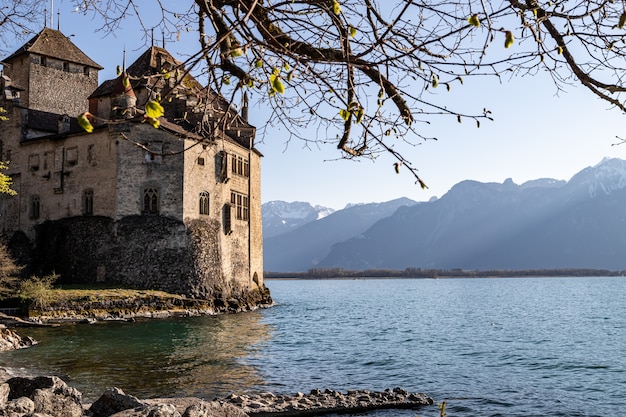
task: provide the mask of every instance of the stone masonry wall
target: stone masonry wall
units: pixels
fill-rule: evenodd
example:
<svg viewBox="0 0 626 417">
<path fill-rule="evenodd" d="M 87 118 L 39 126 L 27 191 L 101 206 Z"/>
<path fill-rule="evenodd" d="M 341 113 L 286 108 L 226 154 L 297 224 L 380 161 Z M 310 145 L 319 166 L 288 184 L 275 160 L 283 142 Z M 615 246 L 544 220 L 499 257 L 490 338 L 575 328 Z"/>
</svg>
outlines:
<svg viewBox="0 0 626 417">
<path fill-rule="evenodd" d="M 61 275 L 60 283 L 92 283 L 99 282 L 148 289 L 158 289 L 199 299 L 222 299 L 239 298 L 251 289 L 236 280 L 227 278 L 222 270 L 220 241 L 221 225 L 218 221 L 196 219 L 186 225 L 177 220 L 160 216 L 129 216 L 115 222 L 110 218 L 98 216 L 86 217 L 76 217 L 47 222 L 37 227 L 36 254 L 36 273 L 45 274 L 55 271 Z"/>
</svg>

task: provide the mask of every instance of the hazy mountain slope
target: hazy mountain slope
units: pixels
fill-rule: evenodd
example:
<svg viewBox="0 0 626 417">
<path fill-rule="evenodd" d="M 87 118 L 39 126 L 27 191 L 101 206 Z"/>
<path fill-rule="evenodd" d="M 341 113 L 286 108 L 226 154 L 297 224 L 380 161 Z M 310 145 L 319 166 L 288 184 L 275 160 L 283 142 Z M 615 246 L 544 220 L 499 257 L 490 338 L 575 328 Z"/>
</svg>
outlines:
<svg viewBox="0 0 626 417">
<path fill-rule="evenodd" d="M 540 180 L 518 185 L 509 180 L 501 184 L 465 181 L 458 184 L 439 200 L 400 209 L 393 215 L 376 223 L 364 233 L 362 237 L 335 244 L 328 256 L 320 262 L 320 267 L 340 267 L 353 269 L 384 268 L 402 269 L 407 267 L 485 269 L 497 268 L 512 269 L 575 267 L 618 269 L 626 268 L 626 160 L 612 159 L 583 170 L 566 183 L 552 180 Z"/>
<path fill-rule="evenodd" d="M 316 266 L 319 261 L 327 255 L 332 244 L 351 238 L 362 233 L 377 221 L 392 214 L 400 207 L 416 204 L 413 200 L 403 198 L 383 203 L 376 203 L 356 205 L 335 212 L 318 220 L 307 223 L 289 232 L 264 239 L 264 270 L 269 271 L 305 271 Z"/>
</svg>

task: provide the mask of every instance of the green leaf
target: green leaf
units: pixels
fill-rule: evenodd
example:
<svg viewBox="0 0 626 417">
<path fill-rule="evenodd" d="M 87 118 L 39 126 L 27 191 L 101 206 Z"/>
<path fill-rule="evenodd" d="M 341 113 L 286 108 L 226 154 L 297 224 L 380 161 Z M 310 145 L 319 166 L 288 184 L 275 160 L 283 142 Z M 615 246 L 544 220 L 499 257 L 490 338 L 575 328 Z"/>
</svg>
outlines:
<svg viewBox="0 0 626 417">
<path fill-rule="evenodd" d="M 274 74 L 270 76 L 271 90 L 277 93 L 284 94 L 285 90 L 285 88 L 279 76 Z"/>
</svg>

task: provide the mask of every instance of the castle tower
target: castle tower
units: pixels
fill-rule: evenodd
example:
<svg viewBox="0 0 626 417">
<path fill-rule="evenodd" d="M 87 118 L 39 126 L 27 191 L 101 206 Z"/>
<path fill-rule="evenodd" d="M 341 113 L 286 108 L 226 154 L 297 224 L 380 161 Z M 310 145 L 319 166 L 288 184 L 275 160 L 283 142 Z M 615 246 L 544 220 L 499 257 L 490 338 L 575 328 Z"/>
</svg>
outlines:
<svg viewBox="0 0 626 417">
<path fill-rule="evenodd" d="M 4 65 L 3 74 L 11 79 L 12 83 L 22 88 L 19 104 L 25 108 L 59 114 L 78 115 L 86 109 L 87 97 L 98 87 L 98 71 L 104 69 L 86 55 L 64 35 L 60 31 L 49 28 L 45 28 L 11 55 L 3 60 Z"/>
</svg>

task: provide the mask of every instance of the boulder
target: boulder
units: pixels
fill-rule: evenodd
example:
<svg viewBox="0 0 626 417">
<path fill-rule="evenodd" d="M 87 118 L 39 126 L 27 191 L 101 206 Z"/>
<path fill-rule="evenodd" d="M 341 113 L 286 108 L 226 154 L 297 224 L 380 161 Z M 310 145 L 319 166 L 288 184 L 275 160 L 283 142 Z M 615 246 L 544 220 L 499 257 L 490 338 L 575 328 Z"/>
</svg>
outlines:
<svg viewBox="0 0 626 417">
<path fill-rule="evenodd" d="M 145 404 L 134 396 L 125 394 L 121 389 L 114 387 L 107 389 L 97 401 L 92 404 L 89 410 L 94 417 L 108 417 L 121 411 L 143 407 Z"/>
<path fill-rule="evenodd" d="M 11 404 L 11 400 L 26 398 L 34 404 L 34 413 L 45 414 L 54 417 L 80 417 L 83 415 L 82 398 L 82 394 L 74 388 L 70 387 L 63 381 L 59 378 L 55 376 L 44 376 L 32 378 L 15 377 L 5 381 L 9 388 L 7 410 Z"/>
<path fill-rule="evenodd" d="M 49 389 L 37 389 L 34 393 L 32 397 L 35 407 L 35 412 L 37 413 L 46 414 L 53 417 L 83 417 L 83 408 L 80 400 L 73 395 L 65 395 L 63 392 L 58 394 Z"/>
<path fill-rule="evenodd" d="M 37 341 L 30 337 L 25 337 L 23 338 L 11 329 L 4 327 L 4 325 L 0 325 L 0 351 L 5 351 L 26 348 L 37 344 Z"/>
<path fill-rule="evenodd" d="M 22 397 L 14 399 L 8 402 L 5 407 L 5 411 L 8 416 L 17 415 L 24 415 L 33 413 L 35 409 L 35 405 L 33 401 L 26 397 Z"/>
<path fill-rule="evenodd" d="M 171 404 L 155 404 L 151 405 L 145 405 L 140 408 L 125 410 L 118 413 L 112 415 L 111 417 L 181 417 L 181 414 L 177 410 L 175 406 Z"/>
<path fill-rule="evenodd" d="M 1 385 L 0 383 L 0 408 L 4 408 L 8 402 L 10 390 L 10 386 L 6 383 L 2 383 Z"/>
</svg>

